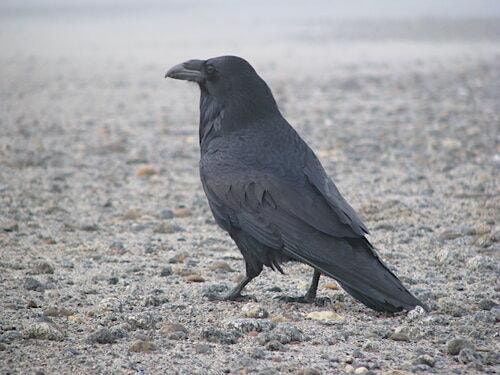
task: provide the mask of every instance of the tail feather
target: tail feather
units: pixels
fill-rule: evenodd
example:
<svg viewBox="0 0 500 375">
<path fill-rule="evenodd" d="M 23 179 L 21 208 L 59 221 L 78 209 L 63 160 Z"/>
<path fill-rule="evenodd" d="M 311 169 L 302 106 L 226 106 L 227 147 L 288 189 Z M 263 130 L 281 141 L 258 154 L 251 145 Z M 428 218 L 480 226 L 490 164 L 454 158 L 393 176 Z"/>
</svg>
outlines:
<svg viewBox="0 0 500 375">
<path fill-rule="evenodd" d="M 336 279 L 349 294 L 367 306 L 377 311 L 388 312 L 395 312 L 403 310 L 410 310 L 420 305 L 427 311 L 427 307 L 407 290 L 400 281 L 379 258 L 371 244 L 365 238 L 347 239 L 337 239 L 329 236 L 319 238 L 316 234 L 307 245 L 309 250 L 288 247 L 289 251 L 298 259 L 316 268 L 326 275 Z"/>
</svg>

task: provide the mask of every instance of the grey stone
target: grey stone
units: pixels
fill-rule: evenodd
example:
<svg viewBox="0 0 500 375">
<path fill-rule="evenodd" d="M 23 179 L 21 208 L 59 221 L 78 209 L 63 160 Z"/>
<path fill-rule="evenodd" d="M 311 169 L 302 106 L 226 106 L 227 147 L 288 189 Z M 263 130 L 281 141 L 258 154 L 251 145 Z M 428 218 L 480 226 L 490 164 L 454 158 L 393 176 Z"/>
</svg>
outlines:
<svg viewBox="0 0 500 375">
<path fill-rule="evenodd" d="M 266 345 L 266 349 L 270 351 L 284 351 L 284 346 L 280 341 L 276 340 L 270 340 Z"/>
<path fill-rule="evenodd" d="M 266 354 L 264 350 L 258 347 L 257 347 L 250 349 L 249 355 L 251 358 L 258 359 L 264 359 L 266 356 Z"/>
<path fill-rule="evenodd" d="M 165 277 L 172 275 L 172 267 L 168 265 L 163 267 L 162 268 L 160 272 L 160 276 Z"/>
<path fill-rule="evenodd" d="M 151 340 L 145 339 L 147 340 L 138 340 L 134 341 L 132 345 L 128 349 L 132 352 L 140 352 L 147 353 L 156 350 L 156 346 Z"/>
<path fill-rule="evenodd" d="M 99 302 L 97 309 L 98 314 L 113 312 L 111 313 L 118 313 L 123 311 L 123 307 L 122 303 L 118 298 L 112 297 L 107 297 L 109 298 L 105 298 Z"/>
<path fill-rule="evenodd" d="M 268 332 L 264 332 L 260 333 L 257 337 L 258 342 L 262 345 L 264 345 L 271 341 L 278 341 L 283 344 L 287 344 L 291 342 L 298 342 L 305 341 L 306 339 L 305 335 L 296 327 L 288 323 L 282 323 L 278 324 L 274 330 Z"/>
<path fill-rule="evenodd" d="M 498 305 L 497 303 L 490 299 L 481 299 L 478 305 L 481 310 L 490 310 L 494 308 L 494 307 Z"/>
<path fill-rule="evenodd" d="M 268 331 L 272 330 L 276 325 L 271 321 L 266 319 L 258 319 L 243 318 L 234 320 L 228 322 L 228 328 L 235 329 L 241 332 L 246 333 L 253 331 L 259 332 Z"/>
<path fill-rule="evenodd" d="M 29 339 L 38 339 L 54 341 L 60 341 L 64 340 L 64 335 L 59 328 L 52 324 L 48 322 L 38 322 L 33 324 L 26 328 L 24 332 L 24 336 Z"/>
<path fill-rule="evenodd" d="M 83 223 L 79 225 L 79 229 L 83 231 L 91 232 L 96 231 L 99 229 L 97 224 L 95 223 Z"/>
<path fill-rule="evenodd" d="M 162 305 L 168 302 L 167 298 L 163 296 L 159 296 L 152 294 L 153 295 L 146 296 L 143 301 L 143 306 L 146 307 L 151 307 L 149 306 L 157 307 Z"/>
<path fill-rule="evenodd" d="M 20 332 L 16 330 L 12 330 L 4 332 L 0 336 L 0 342 L 9 343 L 10 343 L 21 338 L 22 336 L 21 332 Z"/>
<path fill-rule="evenodd" d="M 19 227 L 17 222 L 13 220 L 3 219 L 4 220 L 0 220 L 0 229 L 4 231 L 5 232 L 11 232 L 16 231 L 20 228 Z"/>
<path fill-rule="evenodd" d="M 185 261 L 185 259 L 189 257 L 189 254 L 186 252 L 182 252 L 175 255 L 168 260 L 168 263 L 181 263 Z"/>
<path fill-rule="evenodd" d="M 50 263 L 43 261 L 36 263 L 33 268 L 33 274 L 53 274 L 54 272 L 54 268 Z"/>
<path fill-rule="evenodd" d="M 160 212 L 160 216 L 161 218 L 166 220 L 173 219 L 174 217 L 174 212 L 170 209 L 162 209 Z"/>
<path fill-rule="evenodd" d="M 482 311 L 477 311 L 474 315 L 474 320 L 478 322 L 487 323 L 495 323 L 496 321 L 496 316 L 495 312 L 491 311 L 487 311 L 481 310 Z"/>
<path fill-rule="evenodd" d="M 202 331 L 201 337 L 207 341 L 216 343 L 227 344 L 235 344 L 241 335 L 239 332 L 233 330 L 229 331 L 212 328 L 209 328 Z"/>
<path fill-rule="evenodd" d="M 458 355 L 463 348 L 472 348 L 473 350 L 473 344 L 468 340 L 464 338 L 455 338 L 447 342 L 446 346 L 447 348 L 447 353 L 451 355 Z"/>
<path fill-rule="evenodd" d="M 425 310 L 420 306 L 418 306 L 408 312 L 406 318 L 406 319 L 411 322 L 412 321 L 418 320 L 425 316 L 426 314 Z"/>
<path fill-rule="evenodd" d="M 131 330 L 140 329 L 154 329 L 159 319 L 152 314 L 147 312 L 145 313 L 140 313 L 129 315 L 124 319 L 130 326 Z"/>
<path fill-rule="evenodd" d="M 390 335 L 390 339 L 394 340 L 395 341 L 411 341 L 413 336 L 412 330 L 413 329 L 407 326 L 400 326 L 395 329 L 395 331 Z"/>
<path fill-rule="evenodd" d="M 24 288 L 27 290 L 42 292 L 45 290 L 45 286 L 39 281 L 36 279 L 32 277 L 27 277 L 24 282 Z"/>
<path fill-rule="evenodd" d="M 105 344 L 112 344 L 116 342 L 120 338 L 126 337 L 126 332 L 123 330 L 118 328 L 112 329 L 105 328 L 101 328 L 89 335 L 88 341 L 92 343 Z"/>
<path fill-rule="evenodd" d="M 212 347 L 211 349 L 210 345 L 203 343 L 197 343 L 194 347 L 196 353 L 199 354 L 208 354 L 212 352 Z"/>
<path fill-rule="evenodd" d="M 447 299 L 442 299 L 440 302 L 440 310 L 444 313 L 451 316 L 456 317 L 461 317 L 467 314 L 467 311 L 464 305 L 446 298 Z"/>
<path fill-rule="evenodd" d="M 434 367 L 436 362 L 435 358 L 432 357 L 432 356 L 425 354 L 419 356 L 415 359 L 414 364 L 418 365 L 421 364 L 426 365 L 430 367 Z"/>
<path fill-rule="evenodd" d="M 208 284 L 202 288 L 202 295 L 205 297 L 211 298 L 216 297 L 228 292 L 230 288 L 228 285 L 224 284 Z"/>
</svg>

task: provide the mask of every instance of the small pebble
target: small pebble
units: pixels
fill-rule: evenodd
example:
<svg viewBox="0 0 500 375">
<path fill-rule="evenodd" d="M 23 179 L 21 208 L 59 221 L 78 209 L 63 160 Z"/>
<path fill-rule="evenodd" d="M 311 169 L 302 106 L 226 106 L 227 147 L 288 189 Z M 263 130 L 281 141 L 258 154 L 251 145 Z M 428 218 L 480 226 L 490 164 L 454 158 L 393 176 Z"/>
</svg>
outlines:
<svg viewBox="0 0 500 375">
<path fill-rule="evenodd" d="M 18 224 L 16 221 L 12 220 L 4 219 L 6 220 L 0 220 L 0 229 L 4 231 L 5 232 L 10 232 L 17 231 L 19 227 L 18 228 Z"/>
<path fill-rule="evenodd" d="M 112 254 L 121 255 L 123 255 L 126 251 L 124 243 L 119 241 L 115 241 L 110 244 L 109 249 Z"/>
<path fill-rule="evenodd" d="M 152 341 L 148 340 L 137 340 L 130 346 L 129 350 L 132 352 L 141 352 L 145 353 L 150 352 L 155 350 L 156 348 L 155 344 Z"/>
<path fill-rule="evenodd" d="M 355 369 L 354 374 L 361 375 L 365 375 L 367 374 L 369 370 L 365 367 L 359 367 Z"/>
<path fill-rule="evenodd" d="M 269 314 L 263 307 L 258 304 L 254 303 L 248 303 L 242 306 L 242 315 L 248 318 L 266 318 L 270 315 Z"/>
<path fill-rule="evenodd" d="M 458 355 L 462 349 L 467 348 L 473 348 L 473 347 L 472 343 L 468 340 L 464 338 L 455 338 L 449 341 L 448 341 L 446 345 L 447 349 L 447 353 L 450 355 Z"/>
<path fill-rule="evenodd" d="M 266 349 L 270 351 L 284 351 L 284 347 L 285 348 L 283 344 L 277 340 L 270 340 L 266 345 Z"/>
<path fill-rule="evenodd" d="M 355 369 L 354 368 L 352 365 L 348 364 L 347 364 L 344 369 L 345 372 L 349 374 L 353 373 Z"/>
<path fill-rule="evenodd" d="M 334 290 L 338 290 L 339 288 L 337 284 L 335 283 L 328 283 L 323 286 L 327 289 Z"/>
<path fill-rule="evenodd" d="M 264 332 L 258 335 L 257 339 L 262 346 L 271 341 L 276 340 L 283 344 L 287 344 L 293 342 L 301 342 L 306 340 L 305 335 L 296 327 L 289 323 L 279 323 L 273 330 L 269 332 Z"/>
<path fill-rule="evenodd" d="M 420 306 L 418 306 L 408 312 L 406 318 L 409 321 L 413 321 L 418 319 L 426 315 L 426 313 L 424 309 Z"/>
<path fill-rule="evenodd" d="M 33 274 L 53 274 L 54 272 L 54 268 L 50 263 L 43 261 L 35 264 L 35 265 L 33 268 Z"/>
<path fill-rule="evenodd" d="M 223 261 L 216 261 L 209 265 L 209 269 L 213 271 L 233 272 L 235 272 L 234 271 L 227 262 Z"/>
<path fill-rule="evenodd" d="M 56 327 L 54 325 L 47 322 L 40 322 L 30 325 L 24 332 L 24 336 L 29 339 L 37 339 L 55 341 L 63 341 L 64 337 L 63 333 Z"/>
<path fill-rule="evenodd" d="M 43 314 L 44 316 L 57 317 L 67 317 L 73 315 L 74 315 L 74 311 L 63 307 L 52 306 L 43 310 Z"/>
<path fill-rule="evenodd" d="M 158 320 L 156 316 L 154 316 L 150 313 L 138 313 L 136 314 L 130 315 L 125 318 L 126 322 L 130 325 L 131 329 L 154 329 L 156 325 L 157 320 Z"/>
<path fill-rule="evenodd" d="M 146 165 L 139 167 L 136 172 L 136 174 L 140 177 L 148 177 L 157 174 L 158 172 L 153 166 L 149 165 Z"/>
<path fill-rule="evenodd" d="M 177 207 L 179 208 L 175 208 L 173 212 L 174 212 L 175 217 L 182 218 L 188 217 L 191 216 L 191 212 L 189 208 L 185 207 Z"/>
<path fill-rule="evenodd" d="M 173 219 L 174 217 L 174 212 L 172 210 L 168 209 L 164 209 L 160 211 L 160 216 L 161 218 L 166 220 Z"/>
<path fill-rule="evenodd" d="M 173 271 L 171 266 L 168 265 L 163 267 L 162 268 L 160 272 L 160 276 L 165 277 L 172 275 Z"/>
<path fill-rule="evenodd" d="M 115 329 L 101 328 L 94 332 L 88 337 L 88 341 L 92 343 L 105 344 L 111 344 L 115 343 L 118 339 L 126 336 L 125 332 L 120 329 Z"/>
<path fill-rule="evenodd" d="M 426 365 L 430 367 L 434 367 L 436 361 L 432 356 L 426 354 L 418 356 L 414 362 L 415 365 L 421 364 Z"/>
<path fill-rule="evenodd" d="M 195 274 L 191 274 L 187 276 L 186 279 L 189 282 L 194 282 L 196 283 L 201 282 L 205 282 L 205 280 L 201 275 Z"/>
<path fill-rule="evenodd" d="M 154 229 L 154 233 L 163 234 L 171 234 L 175 233 L 184 232 L 184 228 L 178 225 L 170 223 L 161 223 Z"/>
<path fill-rule="evenodd" d="M 89 232 L 93 232 L 98 230 L 99 229 L 97 224 L 95 223 L 83 223 L 79 225 L 79 229 L 83 231 Z"/>
<path fill-rule="evenodd" d="M 168 302 L 168 299 L 165 297 L 154 295 L 148 295 L 150 296 L 146 296 L 143 301 L 143 306 L 145 307 L 154 306 L 152 307 L 157 307 L 162 305 Z"/>
<path fill-rule="evenodd" d="M 251 358 L 258 359 L 264 359 L 266 356 L 266 354 L 264 350 L 258 347 L 256 347 L 251 349 L 249 355 Z"/>
<path fill-rule="evenodd" d="M 228 322 L 228 328 L 234 329 L 243 333 L 260 332 L 265 332 L 270 331 L 276 326 L 273 322 L 267 319 L 253 319 L 245 318 L 243 319 L 238 319 Z"/>
<path fill-rule="evenodd" d="M 305 318 L 319 321 L 330 324 L 337 323 L 341 323 L 345 321 L 345 318 L 339 314 L 333 311 L 315 311 L 307 314 Z"/>
<path fill-rule="evenodd" d="M 168 263 L 180 263 L 184 262 L 185 259 L 189 257 L 189 254 L 186 252 L 181 252 L 183 253 L 179 253 L 172 257 L 168 260 Z"/>
<path fill-rule="evenodd" d="M 241 335 L 241 334 L 236 331 L 224 331 L 217 329 L 213 328 L 209 328 L 202 331 L 201 337 L 207 341 L 216 343 L 227 344 L 235 344 Z"/>
<path fill-rule="evenodd" d="M 298 369 L 297 375 L 321 375 L 321 372 L 314 368 L 306 367 L 308 368 L 303 368 L 299 370 Z"/>
<path fill-rule="evenodd" d="M 439 305 L 439 310 L 445 314 L 455 317 L 461 317 L 467 314 L 467 311 L 464 305 L 459 302 L 446 298 L 440 300 Z"/>
<path fill-rule="evenodd" d="M 462 236 L 462 234 L 452 230 L 445 230 L 439 234 L 438 239 L 442 242 L 455 239 Z"/>
<path fill-rule="evenodd" d="M 199 354 L 207 354 L 212 352 L 212 351 L 211 347 L 207 344 L 201 343 L 199 343 L 194 346 L 194 348 L 196 353 Z"/>
<path fill-rule="evenodd" d="M 113 297 L 107 297 L 109 298 L 105 298 L 99 302 L 97 311 L 101 313 L 108 312 L 122 312 L 123 308 L 121 301 L 117 298 Z"/>
<path fill-rule="evenodd" d="M 400 326 L 395 329 L 395 331 L 390 335 L 390 339 L 394 340 L 395 341 L 410 341 L 410 329 L 406 326 Z"/>
<path fill-rule="evenodd" d="M 176 323 L 165 323 L 160 327 L 160 332 L 166 336 L 169 336 L 174 333 L 184 333 L 187 338 L 187 335 L 188 331 L 183 325 Z"/>
<path fill-rule="evenodd" d="M 42 292 L 46 289 L 45 288 L 43 284 L 39 281 L 36 279 L 32 277 L 27 277 L 24 282 L 24 288 L 27 290 Z"/>
<path fill-rule="evenodd" d="M 497 303 L 490 299 L 482 299 L 479 303 L 478 305 L 481 310 L 490 310 L 496 306 L 497 306 Z"/>
</svg>

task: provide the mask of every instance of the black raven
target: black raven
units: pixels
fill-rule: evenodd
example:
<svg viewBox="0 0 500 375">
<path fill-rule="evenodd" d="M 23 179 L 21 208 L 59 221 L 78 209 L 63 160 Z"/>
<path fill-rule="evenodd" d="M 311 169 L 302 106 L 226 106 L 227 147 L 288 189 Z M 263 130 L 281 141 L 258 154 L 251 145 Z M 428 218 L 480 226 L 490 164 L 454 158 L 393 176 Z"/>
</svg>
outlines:
<svg viewBox="0 0 500 375">
<path fill-rule="evenodd" d="M 234 300 L 242 298 L 241 291 L 250 281 L 261 273 L 264 265 L 283 273 L 281 263 L 288 261 L 300 261 L 314 268 L 312 283 L 306 295 L 294 300 L 304 302 L 315 301 L 320 274 L 334 277 L 347 292 L 367 306 L 377 311 L 394 312 L 424 305 L 409 292 L 381 260 L 366 237 L 368 230 L 354 210 L 344 199 L 313 152 L 281 114 L 270 89 L 246 60 L 235 56 L 224 56 L 205 60 L 190 60 L 169 69 L 165 77 L 196 82 L 201 89 L 199 135 L 201 157 L 199 165 L 202 184 L 215 220 L 232 238 L 243 255 L 246 266 L 246 276 L 225 299 Z"/>
</svg>

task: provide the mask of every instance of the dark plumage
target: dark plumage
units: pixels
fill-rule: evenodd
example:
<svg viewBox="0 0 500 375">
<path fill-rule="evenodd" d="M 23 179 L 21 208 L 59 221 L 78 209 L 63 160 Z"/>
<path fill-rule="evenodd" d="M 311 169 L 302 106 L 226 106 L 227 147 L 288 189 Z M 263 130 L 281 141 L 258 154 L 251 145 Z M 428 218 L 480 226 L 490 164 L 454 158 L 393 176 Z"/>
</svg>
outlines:
<svg viewBox="0 0 500 375">
<path fill-rule="evenodd" d="M 291 260 L 306 263 L 315 269 L 311 286 L 305 297 L 295 300 L 314 301 L 320 273 L 337 280 L 347 292 L 367 306 L 378 311 L 395 312 L 423 304 L 411 294 L 381 260 L 366 237 L 368 230 L 352 207 L 345 201 L 313 152 L 282 116 L 269 88 L 248 62 L 238 57 L 225 56 L 205 60 L 191 60 L 170 69 L 165 76 L 197 82 L 201 91 L 199 136 L 201 150 L 200 175 L 207 198 L 217 224 L 230 234 L 243 255 L 246 265 L 246 277 L 225 299 L 239 299 L 244 286 L 261 273 L 264 265 L 282 272 L 280 264 Z"/>
</svg>

